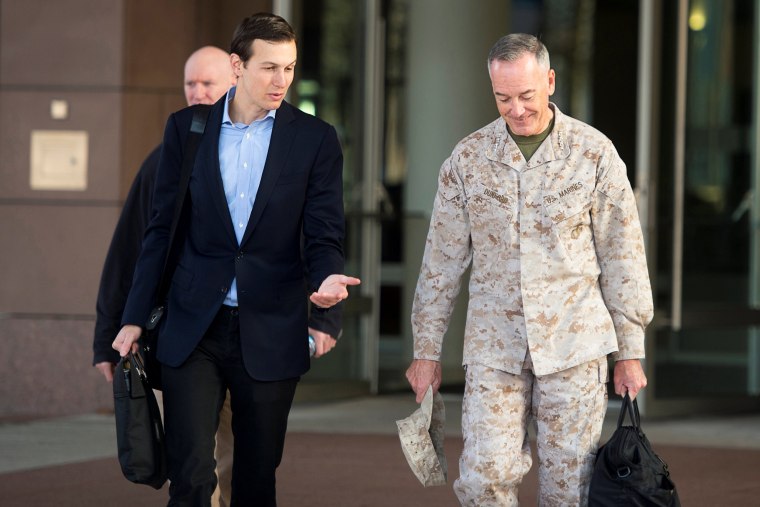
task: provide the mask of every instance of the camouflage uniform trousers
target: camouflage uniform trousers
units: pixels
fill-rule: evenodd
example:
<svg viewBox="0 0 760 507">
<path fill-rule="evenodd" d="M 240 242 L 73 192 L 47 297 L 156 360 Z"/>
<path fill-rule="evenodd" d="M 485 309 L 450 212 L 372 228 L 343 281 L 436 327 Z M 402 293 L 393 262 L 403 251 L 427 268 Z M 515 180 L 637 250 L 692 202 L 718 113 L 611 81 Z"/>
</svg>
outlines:
<svg viewBox="0 0 760 507">
<path fill-rule="evenodd" d="M 460 462 L 460 477 L 455 481 L 454 490 L 462 506 L 482 507 L 495 506 L 518 506 L 518 487 L 533 463 L 528 438 L 528 425 L 535 420 L 539 467 L 539 506 L 570 506 L 587 505 L 589 484 L 607 405 L 607 390 L 608 368 L 605 356 L 566 370 L 536 377 L 531 370 L 525 368 L 519 376 L 476 364 L 467 365 L 462 418 L 464 447 Z"/>
</svg>

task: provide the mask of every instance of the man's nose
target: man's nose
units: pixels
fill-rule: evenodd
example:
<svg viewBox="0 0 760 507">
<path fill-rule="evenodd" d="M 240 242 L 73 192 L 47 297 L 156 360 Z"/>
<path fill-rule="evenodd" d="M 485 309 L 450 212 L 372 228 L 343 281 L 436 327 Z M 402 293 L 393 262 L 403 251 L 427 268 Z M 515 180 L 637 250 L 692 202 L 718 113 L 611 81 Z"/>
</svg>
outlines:
<svg viewBox="0 0 760 507">
<path fill-rule="evenodd" d="M 273 84 L 278 87 L 282 87 L 285 86 L 286 81 L 284 71 L 277 71 L 279 72 L 275 72 L 273 79 Z"/>
<path fill-rule="evenodd" d="M 205 87 L 201 86 L 195 86 L 193 90 L 192 96 L 193 98 L 196 102 L 197 103 L 205 97 L 206 93 Z"/>
<path fill-rule="evenodd" d="M 511 111 L 512 116 L 516 117 L 520 117 L 524 115 L 525 110 L 524 106 L 519 102 L 517 101 L 512 104 Z"/>
</svg>

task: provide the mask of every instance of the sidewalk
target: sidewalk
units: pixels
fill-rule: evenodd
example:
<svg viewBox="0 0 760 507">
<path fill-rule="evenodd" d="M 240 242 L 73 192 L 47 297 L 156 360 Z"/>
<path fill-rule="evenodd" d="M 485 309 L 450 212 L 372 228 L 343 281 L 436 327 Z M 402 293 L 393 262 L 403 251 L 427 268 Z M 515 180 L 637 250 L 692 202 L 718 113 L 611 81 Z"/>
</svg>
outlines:
<svg viewBox="0 0 760 507">
<path fill-rule="evenodd" d="M 457 506 L 450 484 L 457 475 L 457 461 L 461 446 L 460 415 L 461 399 L 460 395 L 445 395 L 447 414 L 446 452 L 450 467 L 449 487 L 422 489 L 408 469 L 398 444 L 395 421 L 408 415 L 417 408 L 411 394 L 365 397 L 327 403 L 305 402 L 296 404 L 291 412 L 285 456 L 278 477 L 281 504 L 286 507 L 415 505 Z M 85 415 L 50 420 L 0 425 L 0 497 L 6 507 L 114 505 L 164 505 L 167 497 L 166 486 L 160 491 L 131 484 L 121 477 L 115 457 L 116 448 L 112 415 Z M 684 505 L 750 505 L 760 497 L 760 414 L 756 415 L 643 422 L 643 428 L 658 453 L 669 463 Z M 535 464 L 520 491 L 524 505 L 535 505 Z M 616 423 L 617 407 L 611 404 L 603 438 L 607 438 Z"/>
<path fill-rule="evenodd" d="M 359 434 L 363 433 L 382 434 L 396 434 L 395 420 L 406 417 L 418 407 L 411 393 L 371 397 L 365 397 L 328 403 L 302 403 L 294 407 L 289 417 L 289 431 L 303 432 Z M 760 414 L 719 417 L 685 418 L 652 421 L 642 420 L 642 427 L 649 440 L 654 444 L 760 450 Z M 453 436 L 461 436 L 461 395 L 443 394 L 446 407 L 446 434 Z M 607 412 L 602 439 L 606 440 L 616 427 L 620 401 L 611 401 Z"/>
</svg>

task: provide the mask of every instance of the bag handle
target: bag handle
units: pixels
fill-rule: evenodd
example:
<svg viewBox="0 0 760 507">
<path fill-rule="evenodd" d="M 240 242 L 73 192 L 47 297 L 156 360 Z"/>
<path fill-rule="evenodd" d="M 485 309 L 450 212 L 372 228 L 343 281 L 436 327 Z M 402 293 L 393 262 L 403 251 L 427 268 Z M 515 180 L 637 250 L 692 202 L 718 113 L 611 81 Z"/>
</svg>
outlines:
<svg viewBox="0 0 760 507">
<path fill-rule="evenodd" d="M 632 401 L 627 391 L 624 397 L 618 420 L 617 428 L 622 428 L 626 413 L 628 414 L 634 428 L 639 432 L 641 432 L 640 421 L 640 415 L 638 407 L 637 400 L 633 399 Z"/>
<path fill-rule="evenodd" d="M 142 380 L 147 380 L 147 373 L 145 369 L 144 363 L 139 353 L 130 352 L 129 354 L 131 367 L 134 368 L 138 375 Z"/>
<path fill-rule="evenodd" d="M 115 370 L 123 381 L 124 392 L 126 392 L 130 398 L 141 398 L 145 396 L 145 386 L 149 384 L 148 379 L 143 360 L 139 353 L 135 353 L 130 351 L 128 355 L 121 358 Z M 117 380 L 114 383 L 114 395 L 117 396 Z M 136 373 L 136 378 L 132 375 Z"/>
</svg>

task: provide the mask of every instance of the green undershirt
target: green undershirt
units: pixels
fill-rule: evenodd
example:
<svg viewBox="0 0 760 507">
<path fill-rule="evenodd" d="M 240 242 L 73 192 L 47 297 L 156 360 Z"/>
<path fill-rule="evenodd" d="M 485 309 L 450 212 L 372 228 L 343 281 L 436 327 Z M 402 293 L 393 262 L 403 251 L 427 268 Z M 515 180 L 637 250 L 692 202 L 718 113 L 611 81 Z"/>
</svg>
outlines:
<svg viewBox="0 0 760 507">
<path fill-rule="evenodd" d="M 553 117 L 545 130 L 538 134 L 529 136 L 522 136 L 512 133 L 507 126 L 510 135 L 518 146 L 526 161 L 529 161 L 538 148 L 549 135 L 554 125 L 554 119 Z"/>
</svg>

